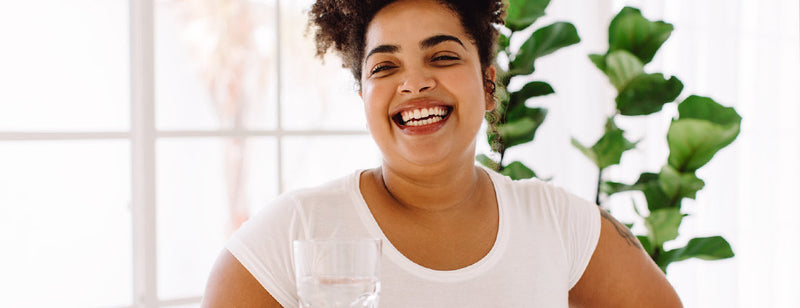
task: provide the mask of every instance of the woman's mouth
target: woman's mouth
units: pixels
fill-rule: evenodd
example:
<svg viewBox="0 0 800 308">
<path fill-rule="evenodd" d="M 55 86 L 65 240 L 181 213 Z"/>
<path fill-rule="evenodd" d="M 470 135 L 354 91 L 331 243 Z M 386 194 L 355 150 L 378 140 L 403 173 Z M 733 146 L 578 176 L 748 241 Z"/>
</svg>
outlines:
<svg viewBox="0 0 800 308">
<path fill-rule="evenodd" d="M 442 121 L 448 117 L 452 110 L 452 107 L 448 106 L 432 106 L 434 107 L 410 109 L 399 112 L 392 117 L 395 123 L 402 128 L 407 127 L 417 127 L 434 124 Z"/>
</svg>

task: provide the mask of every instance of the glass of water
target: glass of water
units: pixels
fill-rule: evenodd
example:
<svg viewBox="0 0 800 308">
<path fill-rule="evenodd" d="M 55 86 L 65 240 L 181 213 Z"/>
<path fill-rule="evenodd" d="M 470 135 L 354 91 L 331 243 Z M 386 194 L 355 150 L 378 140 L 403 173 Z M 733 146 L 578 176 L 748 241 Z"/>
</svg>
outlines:
<svg viewBox="0 0 800 308">
<path fill-rule="evenodd" d="M 303 308 L 375 308 L 378 304 L 378 294 L 380 289 L 379 270 L 381 251 L 380 240 L 372 239 L 313 239 L 294 241 L 294 257 L 299 306 Z"/>
</svg>

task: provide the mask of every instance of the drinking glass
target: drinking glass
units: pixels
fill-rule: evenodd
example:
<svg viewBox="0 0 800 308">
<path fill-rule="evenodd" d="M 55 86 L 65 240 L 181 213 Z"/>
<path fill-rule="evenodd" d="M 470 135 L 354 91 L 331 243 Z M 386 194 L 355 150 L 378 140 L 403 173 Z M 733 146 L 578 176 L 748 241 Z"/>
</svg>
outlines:
<svg viewBox="0 0 800 308">
<path fill-rule="evenodd" d="M 380 287 L 379 274 L 379 269 L 381 250 L 380 240 L 372 239 L 313 239 L 309 240 L 297 240 L 293 242 L 296 280 L 300 308 L 375 308 L 378 304 L 378 295 Z"/>
</svg>

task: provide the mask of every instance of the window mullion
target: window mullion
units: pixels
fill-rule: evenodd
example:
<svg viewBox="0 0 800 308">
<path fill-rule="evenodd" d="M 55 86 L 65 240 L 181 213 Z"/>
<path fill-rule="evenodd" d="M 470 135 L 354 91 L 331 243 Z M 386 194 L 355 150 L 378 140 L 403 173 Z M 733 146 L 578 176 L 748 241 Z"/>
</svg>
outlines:
<svg viewBox="0 0 800 308">
<path fill-rule="evenodd" d="M 130 33 L 131 113 L 132 201 L 133 253 L 133 276 L 134 308 L 149 308 L 158 306 L 157 283 L 156 226 L 155 189 L 155 136 L 154 79 L 154 15 L 153 0 L 130 0 Z"/>
<path fill-rule="evenodd" d="M 283 164 L 283 142 L 282 133 L 284 129 L 282 123 L 282 99 L 281 95 L 282 89 L 282 56 L 281 43 L 282 37 L 281 32 L 281 0 L 275 0 L 275 29 L 276 33 L 275 37 L 276 67 L 277 78 L 276 93 L 277 100 L 276 101 L 277 129 L 279 133 L 276 138 L 276 154 L 277 188 L 279 193 L 282 193 L 284 189 Z"/>
</svg>

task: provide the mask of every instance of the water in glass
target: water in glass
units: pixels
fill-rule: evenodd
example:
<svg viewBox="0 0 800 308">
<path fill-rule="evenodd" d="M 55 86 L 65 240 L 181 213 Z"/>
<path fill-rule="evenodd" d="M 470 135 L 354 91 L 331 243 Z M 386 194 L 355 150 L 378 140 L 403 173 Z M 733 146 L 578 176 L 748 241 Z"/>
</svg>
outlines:
<svg viewBox="0 0 800 308">
<path fill-rule="evenodd" d="M 297 286 L 300 308 L 377 308 L 380 288 L 379 276 L 380 252 L 380 241 L 372 239 L 313 239 L 294 241 L 294 256 Z"/>
<path fill-rule="evenodd" d="M 356 278 L 342 277 L 338 278 L 334 277 L 305 277 L 301 279 L 298 291 L 301 307 L 308 308 L 373 308 L 377 307 L 378 292 L 380 287 L 379 280 L 373 277 Z"/>
</svg>

